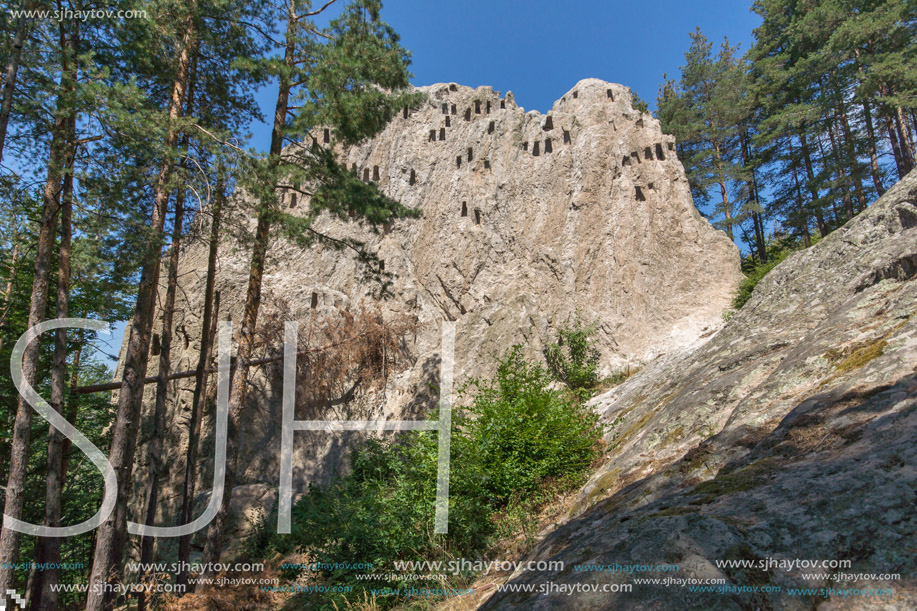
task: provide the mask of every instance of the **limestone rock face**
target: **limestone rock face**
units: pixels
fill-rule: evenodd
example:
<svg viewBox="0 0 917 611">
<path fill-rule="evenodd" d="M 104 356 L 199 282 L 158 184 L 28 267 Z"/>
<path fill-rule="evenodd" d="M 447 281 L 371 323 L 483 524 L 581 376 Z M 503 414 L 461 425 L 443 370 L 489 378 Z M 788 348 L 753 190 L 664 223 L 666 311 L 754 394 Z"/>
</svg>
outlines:
<svg viewBox="0 0 917 611">
<path fill-rule="evenodd" d="M 738 251 L 724 233 L 716 230 L 697 213 L 673 141 L 650 114 L 633 110 L 628 88 L 588 78 L 566 93 L 546 115 L 518 108 L 511 93 L 504 97 L 491 89 L 442 84 L 422 88 L 429 98 L 420 108 L 399 114 L 374 140 L 339 152 L 341 162 L 400 203 L 423 211 L 422 219 L 397 221 L 375 236 L 363 226 L 321 217 L 316 226 L 334 237 L 354 237 L 366 241 L 394 276 L 388 300 L 375 300 L 378 287 L 364 282 L 359 264 L 346 254 L 319 247 L 304 249 L 275 238 L 264 282 L 265 300 L 261 320 L 270 315 L 275 300 L 283 300 L 289 316 L 306 320 L 312 312 L 376 302 L 386 315 L 405 313 L 416 316 L 420 325 L 412 344 L 415 364 L 395 377 L 377 401 L 375 417 L 417 417 L 430 400 L 422 391 L 436 379 L 441 320 L 457 320 L 456 380 L 489 374 L 496 364 L 490 356 L 520 342 L 532 356 L 538 354 L 555 329 L 575 313 L 599 325 L 598 345 L 606 372 L 696 344 L 719 328 L 740 277 Z M 254 378 L 243 442 L 243 467 L 235 496 L 270 510 L 278 476 L 280 365 L 264 367 Z M 182 259 L 180 300 L 176 322 L 177 369 L 193 369 L 197 360 L 207 246 L 201 243 L 187 247 Z M 349 438 L 342 434 L 297 433 L 294 484 L 298 491 L 333 471 Z M 250 258 L 244 246 L 224 244 L 220 251 L 221 319 L 240 320 Z M 187 414 L 193 381 L 176 382 L 170 409 L 170 491 L 178 491 Z M 281 201 L 294 214 L 308 207 L 287 193 Z M 210 468 L 203 471 L 197 490 L 209 490 Z M 167 493 L 162 515 L 174 516 L 173 497 Z"/>
<path fill-rule="evenodd" d="M 747 304 L 710 341 L 692 352 L 664 356 L 592 403 L 610 425 L 607 461 L 583 488 L 574 515 L 543 539 L 533 557 L 567 562 L 564 573 L 523 573 L 518 582 L 567 584 L 634 583 L 632 577 L 724 579 L 727 586 L 778 586 L 783 592 L 734 594 L 696 593 L 679 586 L 635 585 L 630 593 L 579 592 L 573 595 L 495 595 L 485 609 L 673 609 L 678 608 L 759 609 L 900 609 L 917 607 L 915 532 L 917 528 L 917 443 L 917 170 L 908 175 L 873 205 L 816 245 L 785 260 L 761 281 Z M 843 573 L 901 574 L 902 580 L 804 580 L 805 569 L 770 568 L 766 570 L 717 568 L 716 560 L 762 559 L 850 560 Z M 611 565 L 615 563 L 680 564 L 679 573 L 627 575 L 576 571 L 577 564 Z M 894 588 L 894 597 L 788 596 L 788 587 Z"/>
</svg>

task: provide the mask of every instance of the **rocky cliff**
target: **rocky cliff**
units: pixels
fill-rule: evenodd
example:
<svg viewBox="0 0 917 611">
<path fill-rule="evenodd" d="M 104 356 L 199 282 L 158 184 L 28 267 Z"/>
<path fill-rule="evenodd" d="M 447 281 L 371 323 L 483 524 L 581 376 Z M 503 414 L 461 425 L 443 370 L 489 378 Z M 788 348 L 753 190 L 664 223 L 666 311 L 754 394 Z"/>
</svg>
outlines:
<svg viewBox="0 0 917 611">
<path fill-rule="evenodd" d="M 518 574 L 516 583 L 597 584 L 634 584 L 634 578 L 722 579 L 725 593 L 691 591 L 688 586 L 635 584 L 631 592 L 579 592 L 573 595 L 497 594 L 483 608 L 554 609 L 916 609 L 917 452 L 917 172 L 912 172 L 868 209 L 811 248 L 790 257 L 764 278 L 747 304 L 706 344 L 695 350 L 659 358 L 593 404 L 610 426 L 606 462 L 582 490 L 574 515 L 543 539 L 533 557 L 566 562 L 563 572 Z M 611 565 L 616 563 L 679 564 L 678 574 L 578 572 L 575 565 Z M 874 579 L 828 576 L 839 571 L 788 567 L 786 560 L 849 560 L 842 574 L 880 574 Z M 838 593 L 843 589 L 893 589 L 884 596 Z M 764 568 L 720 567 L 722 560 L 746 560 Z M 835 590 L 791 596 L 792 587 Z"/>
<path fill-rule="evenodd" d="M 739 279 L 737 248 L 697 213 L 671 137 L 663 134 L 653 116 L 633 110 L 628 88 L 590 79 L 579 82 L 545 114 L 521 109 L 510 94 L 443 83 L 420 89 L 428 95 L 422 107 L 399 114 L 374 140 L 338 152 L 342 163 L 391 197 L 424 213 L 421 219 L 398 221 L 376 236 L 362 226 L 319 217 L 316 226 L 329 235 L 364 239 L 393 276 L 387 300 L 376 299 L 377 287 L 364 281 L 358 262 L 332 249 L 302 249 L 278 238 L 272 243 L 262 320 L 280 312 L 275 303 L 283 301 L 283 316 L 304 321 L 313 314 L 375 302 L 386 317 L 409 313 L 420 321 L 416 336 L 411 339 L 412 365 L 391 380 L 375 404 L 375 417 L 416 416 L 429 402 L 427 383 L 436 381 L 441 320 L 457 320 L 456 378 L 487 374 L 494 364 L 491 355 L 520 342 L 534 355 L 555 329 L 578 311 L 585 320 L 599 323 L 598 343 L 605 372 L 649 361 L 661 354 L 691 346 L 717 330 Z M 253 508 L 271 509 L 277 485 L 280 411 L 279 367 L 265 367 L 255 374 L 242 446 L 244 454 L 234 505 L 250 522 Z M 192 369 L 197 361 L 207 246 L 196 242 L 183 252 L 176 331 L 175 370 Z M 168 478 L 160 519 L 167 524 L 175 513 L 193 381 L 175 381 L 168 416 Z M 324 433 L 296 433 L 294 485 L 298 491 L 334 469 L 348 437 Z M 250 256 L 240 244 L 223 244 L 220 253 L 221 319 L 239 320 Z M 297 214 L 308 207 L 290 191 L 280 199 L 284 209 Z M 137 481 L 142 483 L 149 430 L 142 431 Z M 197 490 L 209 491 L 210 471 L 203 469 Z M 234 203 L 245 225 L 245 194 Z M 202 456 L 213 455 L 205 440 Z M 153 403 L 148 390 L 146 412 Z M 334 135 L 317 133 L 319 141 Z"/>
</svg>

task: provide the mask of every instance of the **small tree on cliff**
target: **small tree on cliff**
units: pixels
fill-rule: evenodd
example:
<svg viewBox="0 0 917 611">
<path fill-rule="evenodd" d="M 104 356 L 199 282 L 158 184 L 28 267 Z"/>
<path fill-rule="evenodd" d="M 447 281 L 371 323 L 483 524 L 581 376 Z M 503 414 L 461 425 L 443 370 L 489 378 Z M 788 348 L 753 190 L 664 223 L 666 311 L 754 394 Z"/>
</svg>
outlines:
<svg viewBox="0 0 917 611">
<path fill-rule="evenodd" d="M 588 325 L 576 314 L 572 321 L 558 330 L 555 342 L 545 347 L 545 357 L 553 377 L 575 391 L 587 390 L 595 386 L 598 381 L 598 364 L 600 356 L 598 351 L 592 344 L 592 339 L 598 328 L 593 324 Z"/>
</svg>

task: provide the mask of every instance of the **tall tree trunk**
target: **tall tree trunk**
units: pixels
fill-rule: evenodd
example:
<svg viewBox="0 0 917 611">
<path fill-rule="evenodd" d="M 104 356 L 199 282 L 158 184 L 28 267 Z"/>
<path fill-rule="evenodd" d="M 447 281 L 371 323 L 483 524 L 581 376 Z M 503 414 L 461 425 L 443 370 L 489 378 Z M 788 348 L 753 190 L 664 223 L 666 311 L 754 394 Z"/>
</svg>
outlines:
<svg viewBox="0 0 917 611">
<path fill-rule="evenodd" d="M 867 204 L 863 185 L 862 174 L 862 168 L 857 157 L 854 147 L 854 141 L 846 109 L 842 108 L 838 113 L 844 138 L 844 148 L 847 158 L 847 162 L 851 169 L 851 175 L 854 185 L 854 190 L 857 200 L 859 210 L 864 210 Z"/>
<path fill-rule="evenodd" d="M 165 415 L 169 384 L 168 377 L 171 371 L 171 351 L 174 310 L 178 279 L 178 271 L 184 210 L 184 189 L 179 189 L 176 195 L 174 222 L 167 275 L 167 285 L 165 299 L 161 306 L 162 318 L 161 343 L 158 376 L 156 384 L 156 395 L 153 413 L 153 431 L 151 435 L 149 454 L 150 468 L 147 477 L 146 503 L 144 514 L 144 524 L 153 526 L 159 499 L 160 476 L 162 465 L 162 438 L 166 431 Z M 154 547 L 154 536 L 143 536 L 141 542 L 140 568 L 139 581 L 143 581 L 145 574 L 144 566 L 152 562 Z M 144 611 L 146 607 L 146 598 L 142 589 L 138 596 L 138 611 Z"/>
<path fill-rule="evenodd" d="M 905 175 L 915 168 L 915 153 L 907 131 L 907 120 L 901 106 L 896 106 L 894 121 L 900 144 L 903 161 L 903 167 Z"/>
<path fill-rule="evenodd" d="M 837 203 L 837 195 L 834 191 L 841 190 L 843 194 L 843 177 L 840 177 L 834 185 L 828 185 L 827 190 L 828 194 L 831 195 L 830 200 L 831 212 L 835 226 L 840 226 L 842 223 L 842 218 Z M 818 145 L 818 149 L 821 155 L 822 164 L 826 170 L 830 171 L 829 164 L 825 161 L 829 157 L 826 152 L 822 136 L 821 134 L 815 134 L 815 140 Z"/>
<path fill-rule="evenodd" d="M 792 167 L 795 189 L 797 197 L 797 208 L 800 219 L 799 225 L 803 235 L 804 243 L 807 248 L 812 245 L 811 237 L 808 226 L 808 217 L 805 206 L 797 169 L 797 164 L 794 162 Z M 792 141 L 788 136 L 787 140 L 790 151 L 790 158 L 793 159 L 794 155 Z"/>
<path fill-rule="evenodd" d="M 767 261 L 766 242 L 763 223 L 759 213 L 761 209 L 757 182 L 755 168 L 751 166 L 751 155 L 747 132 L 743 127 L 739 132 L 743 164 L 748 170 L 750 177 L 748 184 L 749 191 L 753 205 L 753 209 L 751 213 L 755 235 L 755 248 L 761 262 Z"/>
<path fill-rule="evenodd" d="M 249 280 L 238 343 L 236 360 L 237 368 L 232 378 L 228 410 L 227 459 L 225 487 L 220 509 L 209 526 L 203 560 L 211 566 L 219 561 L 222 553 L 224 530 L 238 465 L 238 428 L 247 390 L 249 363 L 253 350 L 257 320 L 261 298 L 261 289 L 272 218 L 276 207 L 276 201 L 260 201 L 259 211 L 250 266 Z M 283 143 L 283 136 L 292 85 L 290 74 L 295 64 L 297 18 L 294 0 L 287 0 L 288 19 L 285 41 L 284 63 L 290 69 L 281 73 L 269 154 L 270 163 L 276 168 L 279 164 Z"/>
<path fill-rule="evenodd" d="M 888 116 L 884 116 L 883 118 L 892 150 L 899 181 L 907 173 L 903 153 L 900 146 L 892 119 Z"/>
<path fill-rule="evenodd" d="M 862 105 L 865 125 L 867 132 L 871 175 L 877 194 L 881 197 L 886 190 L 881 178 L 881 173 L 878 161 L 877 147 L 878 147 L 872 115 L 872 111 L 868 98 L 863 98 Z M 860 60 L 861 52 L 859 48 L 855 48 L 854 52 L 856 59 L 857 69 L 861 82 L 865 77 L 864 71 Z M 869 48 L 871 53 L 871 44 L 870 42 Z"/>
<path fill-rule="evenodd" d="M 843 193 L 843 199 L 846 216 L 848 220 L 854 216 L 855 212 L 853 208 L 852 199 L 850 195 L 849 173 L 853 173 L 854 169 L 850 167 L 847 174 L 843 170 L 837 143 L 831 118 L 827 117 L 826 123 L 833 156 L 835 165 L 835 172 L 837 176 L 838 182 L 844 186 Z"/>
<path fill-rule="evenodd" d="M 734 239 L 732 212 L 727 189 L 719 141 L 714 138 L 713 143 L 715 153 L 716 165 L 718 173 L 718 183 L 721 190 L 722 203 L 727 235 L 729 236 L 730 240 Z"/>
<path fill-rule="evenodd" d="M 836 106 L 835 111 L 837 122 L 837 143 L 835 144 L 831 117 L 826 112 L 826 121 L 832 141 L 832 147 L 835 151 L 836 164 L 838 173 L 843 173 L 840 161 L 841 150 L 846 158 L 847 171 L 844 177 L 849 186 L 844 197 L 847 218 L 851 218 L 855 213 L 850 198 L 849 191 L 851 186 L 856 196 L 860 209 L 865 208 L 866 204 L 861 175 L 861 166 L 855 153 L 848 117 L 848 112 L 841 87 L 839 83 L 836 71 L 832 71 L 831 76 Z"/>
<path fill-rule="evenodd" d="M 77 151 L 76 136 L 76 113 L 74 108 L 68 118 L 67 133 L 66 173 L 63 178 L 61 201 L 60 237 L 56 310 L 56 318 L 66 318 L 69 314 L 69 301 L 71 270 L 72 219 L 74 184 L 74 165 Z M 36 541 L 36 555 L 38 562 L 51 568 L 38 572 L 29 593 L 32 610 L 51 611 L 58 609 L 58 593 L 50 588 L 59 582 L 60 538 L 40 538 Z M 62 508 L 62 494 L 64 482 L 61 476 L 62 452 L 64 436 L 54 427 L 49 427 L 44 525 L 60 527 Z M 50 406 L 57 412 L 63 414 L 67 371 L 67 329 L 61 328 L 56 331 L 54 352 L 52 364 Z M 68 41 L 62 25 L 60 29 L 61 47 L 67 50 L 63 56 L 63 72 L 68 74 L 69 95 L 74 95 L 78 76 L 77 58 L 79 51 L 79 21 L 74 21 Z"/>
<path fill-rule="evenodd" d="M 874 187 L 880 197 L 885 193 L 885 188 L 881 178 L 881 174 L 878 162 L 876 138 L 870 105 L 865 99 L 862 104 L 864 113 L 864 121 L 867 131 L 871 174 Z"/>
<path fill-rule="evenodd" d="M 16 31 L 13 40 L 5 72 L 4 84 L 0 104 L 0 162 L 2 160 L 9 120 L 11 114 L 16 82 L 20 60 L 27 33 L 29 22 L 25 15 L 20 15 L 17 21 Z M 33 3 L 29 0 L 24 0 L 22 10 L 27 11 L 33 9 Z"/>
<path fill-rule="evenodd" d="M 33 282 L 27 328 L 32 328 L 44 319 L 49 284 L 50 262 L 54 239 L 54 233 L 60 206 L 61 181 L 66 163 L 67 137 L 71 100 L 69 94 L 69 70 L 63 70 L 61 74 L 52 133 L 35 261 Z M 20 394 L 18 400 L 12 435 L 9 476 L 5 494 L 4 515 L 21 520 L 23 508 L 33 410 Z M 7 589 L 13 589 L 13 571 L 7 563 L 15 563 L 18 557 L 20 533 L 10 528 L 4 528 L 0 533 L 0 556 L 5 564 L 0 564 L 0 597 L 5 597 Z M 24 381 L 33 386 L 36 382 L 41 339 L 37 338 L 27 346 L 24 353 L 22 367 Z M 62 57 L 67 55 L 67 48 L 61 47 Z"/>
<path fill-rule="evenodd" d="M 910 123 L 910 133 L 912 137 L 912 140 L 917 140 L 917 110 L 911 108 Z M 917 142 L 914 142 L 913 146 L 917 146 Z"/>
<path fill-rule="evenodd" d="M 61 538 L 51 537 L 39 537 L 36 542 L 36 555 L 38 562 L 50 568 L 38 572 L 31 593 L 31 610 L 52 611 L 58 609 L 58 597 L 56 589 L 51 589 L 59 582 L 59 571 L 56 567 L 60 561 Z M 69 314 L 69 301 L 71 265 L 72 211 L 73 181 L 72 164 L 73 154 L 71 154 L 71 167 L 64 179 L 62 198 L 56 318 L 66 318 Z M 64 436 L 56 428 L 50 427 L 48 445 L 44 525 L 56 527 L 61 525 L 63 481 L 61 467 L 64 458 L 62 453 Z M 67 332 L 62 328 L 56 331 L 52 368 L 50 406 L 57 412 L 63 414 L 66 382 Z M 75 138 L 75 122 L 71 122 L 71 143 Z"/>
<path fill-rule="evenodd" d="M 752 211 L 751 215 L 753 222 L 753 226 L 755 234 L 755 248 L 759 261 L 766 262 L 767 258 L 766 247 L 766 242 L 764 232 L 764 224 L 760 214 L 756 211 Z"/>
<path fill-rule="evenodd" d="M 207 387 L 209 362 L 219 313 L 219 293 L 215 293 L 215 279 L 221 220 L 226 188 L 225 179 L 221 172 L 219 176 L 212 212 L 207 272 L 205 283 L 204 308 L 201 329 L 201 347 L 195 377 L 195 385 L 192 400 L 183 484 L 180 524 L 186 524 L 192 521 L 197 472 L 197 457 L 202 415 L 202 406 Z M 188 579 L 187 567 L 190 562 L 191 542 L 191 535 L 182 535 L 179 540 L 179 560 L 181 569 L 178 574 L 176 583 L 186 586 Z"/>
<path fill-rule="evenodd" d="M 151 437 L 149 453 L 150 469 L 148 476 L 146 495 L 146 505 L 143 524 L 154 525 L 156 510 L 159 500 L 160 475 L 162 467 L 162 438 L 166 432 L 165 414 L 171 368 L 171 349 L 175 299 L 177 290 L 179 261 L 184 219 L 184 205 L 185 189 L 181 188 L 176 194 L 176 198 L 165 302 L 161 305 L 162 317 L 161 347 L 153 417 L 153 431 Z M 143 583 L 146 571 L 145 567 L 152 562 L 154 549 L 154 537 L 145 535 L 141 540 L 140 569 L 138 580 Z M 186 107 L 186 114 L 193 115 L 194 80 L 196 69 L 196 58 L 193 58 L 190 68 Z M 189 139 L 185 133 L 180 148 L 186 153 L 179 166 L 183 170 L 187 161 Z M 146 611 L 146 595 L 142 589 L 138 594 L 138 611 Z"/>
<path fill-rule="evenodd" d="M 898 122 L 896 113 L 890 113 L 886 111 L 882 113 L 894 157 L 899 180 L 905 176 L 909 170 L 906 153 L 903 147 L 903 143 L 899 141 L 899 135 L 896 123 Z M 878 88 L 879 93 L 883 98 L 887 96 L 889 92 L 886 86 L 880 84 Z M 894 114 L 894 119 L 890 115 Z"/>
<path fill-rule="evenodd" d="M 150 247 L 144 258 L 134 313 L 131 321 L 124 362 L 122 383 L 118 393 L 117 413 L 113 431 L 109 459 L 117 475 L 118 491 L 113 517 L 98 528 L 86 607 L 86 611 L 101 611 L 110 598 L 103 588 L 120 562 L 126 538 L 127 504 L 130 491 L 137 430 L 140 413 L 157 289 L 159 284 L 162 236 L 169 195 L 169 183 L 173 167 L 171 160 L 166 160 L 161 167 L 156 186 L 150 225 Z M 170 125 L 165 144 L 167 149 L 175 149 L 178 142 L 178 131 L 173 122 L 181 116 L 189 80 L 191 58 L 194 53 L 195 28 L 193 15 L 194 5 L 191 1 L 182 37 L 168 111 Z"/>
<path fill-rule="evenodd" d="M 812 198 L 811 202 L 813 214 L 816 220 L 816 224 L 821 236 L 824 237 L 828 234 L 827 224 L 825 223 L 821 205 L 819 202 L 819 195 L 815 180 L 813 165 L 805 132 L 806 128 L 804 122 L 799 134 L 802 155 L 807 177 L 807 186 Z"/>
</svg>

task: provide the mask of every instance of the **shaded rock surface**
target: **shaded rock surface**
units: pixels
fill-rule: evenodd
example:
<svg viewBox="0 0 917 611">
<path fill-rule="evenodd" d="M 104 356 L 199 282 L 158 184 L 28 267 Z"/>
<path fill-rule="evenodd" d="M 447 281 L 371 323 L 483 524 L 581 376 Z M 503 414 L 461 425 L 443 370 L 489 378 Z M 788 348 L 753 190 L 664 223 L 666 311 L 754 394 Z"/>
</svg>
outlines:
<svg viewBox="0 0 917 611">
<path fill-rule="evenodd" d="M 687 353 L 662 357 L 592 403 L 611 427 L 606 438 L 610 445 L 605 464 L 583 488 L 573 516 L 544 537 L 532 557 L 566 562 L 564 571 L 516 575 L 514 584 L 635 584 L 630 593 L 496 594 L 483 606 L 487 609 L 812 609 L 917 609 L 917 543 L 917 277 L 917 172 L 912 172 L 869 208 L 816 245 L 785 260 L 761 281 L 749 302 L 705 345 Z M 884 578 L 856 582 L 848 579 L 804 578 L 803 573 L 835 573 L 837 569 L 719 568 L 716 561 L 781 559 L 850 560 L 843 573 L 901 574 L 901 581 Z M 725 579 L 728 586 L 780 587 L 781 592 L 695 593 L 686 587 L 636 584 L 634 578 L 666 578 Z M 637 573 L 633 575 L 576 571 L 576 564 L 679 563 L 679 573 Z M 893 596 L 788 595 L 790 588 L 893 588 Z"/>
<path fill-rule="evenodd" d="M 320 217 L 316 227 L 332 236 L 364 239 L 393 275 L 387 300 L 377 299 L 378 286 L 365 282 L 359 264 L 347 254 L 319 247 L 305 250 L 279 238 L 272 241 L 260 321 L 279 314 L 297 320 L 366 303 L 376 304 L 387 318 L 407 313 L 420 321 L 416 336 L 409 339 L 413 361 L 349 418 L 417 418 L 434 400 L 428 385 L 437 383 L 441 320 L 457 320 L 456 380 L 488 374 L 496 364 L 490 356 L 520 342 L 532 356 L 540 352 L 553 331 L 578 310 L 585 320 L 599 322 L 598 345 L 606 372 L 694 344 L 719 328 L 740 277 L 736 247 L 697 213 L 671 136 L 664 135 L 653 116 L 633 110 L 628 88 L 590 78 L 580 82 L 543 114 L 518 108 L 511 93 L 503 96 L 489 88 L 442 84 L 421 88 L 429 97 L 420 108 L 397 115 L 377 138 L 338 153 L 343 164 L 399 202 L 423 211 L 422 219 L 397 221 L 375 236 L 362 226 Z M 276 496 L 280 427 L 280 363 L 260 368 L 253 377 L 242 442 L 241 470 L 232 506 L 240 512 L 239 532 L 246 533 L 259 509 L 268 514 Z M 194 369 L 198 355 L 207 248 L 203 240 L 186 247 L 181 264 L 174 370 Z M 176 513 L 194 380 L 175 381 L 168 413 L 167 476 L 159 520 L 167 524 Z M 299 492 L 334 473 L 353 434 L 297 432 L 293 487 Z M 221 293 L 221 319 L 240 320 L 250 256 L 243 244 L 231 240 L 221 245 L 217 288 Z M 212 405 L 204 422 L 203 466 L 197 486 L 202 507 L 209 491 L 212 468 Z M 141 500 L 149 429 L 141 432 L 135 507 Z M 308 206 L 291 190 L 282 194 L 283 209 L 298 214 Z M 235 223 L 250 226 L 243 193 L 235 202 Z M 147 415 L 154 399 L 148 387 L 145 406 Z M 327 413 L 296 414 L 300 417 L 327 418 Z M 264 353 L 280 353 L 280 335 L 275 345 Z M 151 358 L 150 375 L 156 374 L 156 358 Z"/>
</svg>

